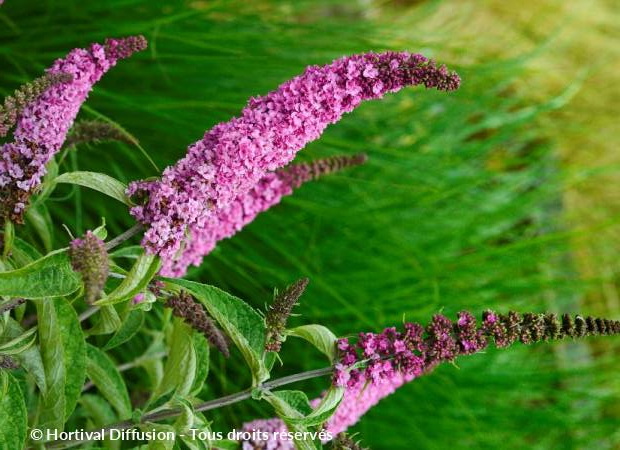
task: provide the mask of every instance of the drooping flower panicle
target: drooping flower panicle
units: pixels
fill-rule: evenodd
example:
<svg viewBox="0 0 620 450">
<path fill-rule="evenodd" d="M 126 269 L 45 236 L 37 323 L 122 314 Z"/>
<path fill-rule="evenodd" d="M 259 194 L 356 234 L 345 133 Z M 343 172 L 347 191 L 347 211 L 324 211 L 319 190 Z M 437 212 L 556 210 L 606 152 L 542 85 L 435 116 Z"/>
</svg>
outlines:
<svg viewBox="0 0 620 450">
<path fill-rule="evenodd" d="M 122 39 L 107 39 L 104 45 L 92 44 L 88 49 L 74 49 L 64 58 L 57 60 L 47 72 L 48 76 L 69 75 L 71 80 L 55 84 L 47 89 L 35 99 L 22 108 L 18 116 L 13 141 L 2 145 L 0 163 L 0 221 L 9 219 L 21 224 L 28 200 L 46 172 L 45 166 L 55 153 L 59 151 L 78 112 L 93 86 L 118 60 L 146 47 L 146 41 L 141 35 Z"/>
<path fill-rule="evenodd" d="M 620 321 L 589 317 L 564 315 L 560 319 L 554 314 L 529 313 L 521 314 L 512 311 L 505 315 L 489 311 L 483 312 L 481 325 L 477 325 L 475 318 L 468 312 L 464 311 L 459 313 L 455 322 L 440 314 L 434 316 L 426 328 L 417 323 L 405 323 L 401 332 L 392 326 L 379 333 L 360 333 L 356 341 L 351 343 L 346 337 L 337 341 L 338 359 L 334 366 L 333 385 L 345 387 L 344 397 L 333 414 L 324 425 L 324 429 L 333 435 L 338 435 L 354 424 L 372 407 L 406 383 L 422 375 L 431 372 L 439 363 L 452 361 L 459 356 L 479 352 L 488 347 L 491 341 L 499 348 L 504 348 L 518 341 L 525 344 L 569 338 L 620 334 Z M 278 419 L 269 419 L 270 428 L 285 426 L 284 422 Z M 261 447 L 244 447 L 248 450 Z M 317 404 L 320 398 L 310 403 Z M 253 427 L 258 429 L 256 420 Z"/>
<path fill-rule="evenodd" d="M 293 283 L 280 292 L 276 291 L 272 305 L 268 309 L 265 320 L 267 331 L 267 337 L 265 347 L 267 351 L 279 352 L 281 347 L 281 343 L 284 339 L 284 333 L 288 319 L 294 307 L 304 292 L 309 282 L 309 278 L 303 278 Z"/>
<path fill-rule="evenodd" d="M 83 238 L 79 238 L 72 241 L 69 248 L 69 256 L 73 269 L 81 274 L 85 292 L 85 299 L 87 303 L 91 304 L 100 298 L 107 279 L 109 274 L 109 257 L 104 242 L 100 239 L 91 231 L 87 231 Z"/>
<path fill-rule="evenodd" d="M 99 120 L 82 120 L 75 123 L 68 134 L 65 145 L 68 146 L 78 145 L 84 143 L 95 143 L 103 141 L 117 141 L 131 144 L 135 143 L 134 139 L 125 131 L 115 124 Z"/>
<path fill-rule="evenodd" d="M 217 125 L 207 132 L 202 139 L 189 147 L 187 155 L 173 166 L 166 168 L 160 181 L 134 183 L 129 187 L 128 195 L 140 193 L 147 201 L 132 209 L 132 215 L 148 227 L 142 242 L 149 252 L 159 254 L 164 260 L 184 258 L 184 253 L 191 249 L 189 258 L 193 264 L 212 249 L 210 243 L 197 248 L 187 244 L 197 237 L 205 243 L 211 240 L 200 235 L 210 235 L 217 228 L 218 214 L 257 185 L 267 173 L 287 165 L 306 144 L 318 138 L 327 126 L 338 121 L 346 113 L 351 111 L 364 100 L 377 99 L 408 86 L 422 84 L 429 88 L 452 90 L 459 86 L 460 78 L 443 67 L 439 67 L 422 55 L 403 52 L 366 53 L 342 58 L 324 66 L 311 66 L 301 75 L 283 84 L 276 90 L 262 97 L 252 98 L 239 117 Z"/>
<path fill-rule="evenodd" d="M 204 255 L 212 250 L 218 241 L 232 236 L 255 219 L 258 214 L 267 210 L 280 202 L 283 197 L 290 195 L 305 182 L 310 181 L 331 173 L 364 163 L 367 159 L 365 153 L 351 156 L 337 156 L 320 159 L 306 163 L 293 164 L 283 169 L 268 173 L 248 192 L 240 196 L 225 207 L 217 211 L 217 215 L 213 221 L 209 222 L 209 228 L 195 228 L 191 235 L 191 240 L 187 241 L 180 256 L 164 259 L 161 274 L 168 276 L 183 276 L 189 264 L 199 265 Z"/>
<path fill-rule="evenodd" d="M 491 340 L 501 349 L 519 341 L 525 344 L 582 336 L 620 334 L 620 321 L 614 321 L 576 316 L 574 320 L 566 313 L 560 321 L 555 314 L 523 313 L 511 312 L 505 315 L 487 311 L 483 315 L 481 326 L 469 312 L 462 311 L 454 323 L 444 316 L 439 314 L 434 316 L 427 328 L 415 323 L 405 323 L 402 333 L 391 327 L 379 334 L 361 333 L 355 345 L 349 343 L 348 339 L 341 339 L 338 344 L 340 359 L 335 367 L 334 384 L 348 387 L 345 395 L 335 414 L 326 424 L 326 429 L 335 434 L 344 431 L 355 422 L 369 409 L 381 399 L 405 383 L 433 369 L 440 363 L 453 360 L 459 356 L 478 352 L 486 348 Z M 361 362 L 365 368 L 352 368 Z M 587 328 L 588 321 L 593 327 Z"/>
<path fill-rule="evenodd" d="M 5 98 L 3 103 L 0 107 L 0 136 L 6 136 L 9 131 L 15 124 L 19 116 L 28 104 L 34 101 L 49 88 L 60 83 L 71 82 L 72 76 L 66 73 L 47 73 L 42 76 L 20 87 L 11 95 Z"/>
<path fill-rule="evenodd" d="M 192 295 L 182 290 L 179 294 L 169 297 L 164 305 L 172 309 L 174 315 L 181 318 L 190 326 L 204 335 L 208 341 L 226 357 L 230 356 L 228 345 L 226 338 L 222 332 L 208 315 L 203 306 L 194 299 Z"/>
</svg>

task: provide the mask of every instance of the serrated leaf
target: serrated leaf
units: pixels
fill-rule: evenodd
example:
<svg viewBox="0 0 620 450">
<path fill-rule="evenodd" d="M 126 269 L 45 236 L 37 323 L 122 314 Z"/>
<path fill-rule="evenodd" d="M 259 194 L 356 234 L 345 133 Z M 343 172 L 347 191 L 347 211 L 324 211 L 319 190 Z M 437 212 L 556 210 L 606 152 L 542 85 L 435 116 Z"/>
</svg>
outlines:
<svg viewBox="0 0 620 450">
<path fill-rule="evenodd" d="M 131 415 L 131 405 L 127 389 L 123 379 L 116 366 L 106 354 L 88 343 L 87 348 L 87 359 L 86 372 L 88 377 L 94 384 L 102 395 L 114 408 L 121 419 L 128 419 Z"/>
<path fill-rule="evenodd" d="M 118 180 L 106 174 L 95 172 L 79 171 L 64 173 L 54 179 L 54 183 L 65 183 L 78 185 L 98 191 L 115 199 L 129 206 L 132 205 L 125 193 L 127 186 Z"/>
<path fill-rule="evenodd" d="M 154 255 L 143 253 L 136 261 L 121 284 L 107 296 L 96 302 L 97 305 L 109 305 L 121 302 L 129 299 L 136 295 L 145 289 L 148 284 L 159 270 L 160 262 L 159 258 Z"/>
<path fill-rule="evenodd" d="M 144 312 L 140 310 L 131 310 L 123 321 L 120 327 L 103 348 L 105 350 L 109 350 L 118 346 L 130 340 L 141 328 L 144 322 Z"/>
<path fill-rule="evenodd" d="M 0 371 L 0 448 L 5 449 L 20 449 L 24 447 L 27 429 L 27 411 L 23 395 L 18 381 L 8 372 Z"/>
<path fill-rule="evenodd" d="M 153 394 L 151 402 L 173 391 L 177 396 L 185 396 L 189 394 L 194 382 L 196 370 L 196 354 L 193 344 L 193 329 L 186 324 L 179 318 L 174 318 L 172 332 L 170 336 L 170 341 L 168 355 L 164 368 L 164 375 L 159 385 Z"/>
<path fill-rule="evenodd" d="M 199 300 L 205 307 L 207 311 L 219 324 L 239 349 L 252 371 L 253 379 L 253 385 L 257 386 L 270 376 L 264 364 L 263 359 L 265 340 L 265 326 L 263 318 L 249 305 L 240 299 L 225 292 L 215 287 L 185 280 L 168 279 L 170 284 L 186 290 Z"/>
<path fill-rule="evenodd" d="M 0 295 L 33 299 L 39 299 L 49 297 L 55 297 L 68 295 L 80 288 L 80 281 L 78 276 L 71 268 L 66 251 L 60 250 L 51 253 L 42 258 L 16 270 L 0 273 Z"/>
<path fill-rule="evenodd" d="M 65 299 L 48 299 L 36 303 L 39 322 L 39 344 L 48 388 L 40 403 L 39 418 L 39 427 L 62 430 L 65 421 L 70 415 L 75 407 L 85 379 L 86 357 L 86 351 L 84 337 L 75 311 Z"/>
<path fill-rule="evenodd" d="M 286 331 L 286 334 L 292 336 L 304 339 L 316 347 L 320 351 L 327 356 L 330 362 L 334 361 L 336 357 L 336 347 L 337 337 L 327 328 L 321 325 L 314 324 L 297 327 Z"/>
</svg>

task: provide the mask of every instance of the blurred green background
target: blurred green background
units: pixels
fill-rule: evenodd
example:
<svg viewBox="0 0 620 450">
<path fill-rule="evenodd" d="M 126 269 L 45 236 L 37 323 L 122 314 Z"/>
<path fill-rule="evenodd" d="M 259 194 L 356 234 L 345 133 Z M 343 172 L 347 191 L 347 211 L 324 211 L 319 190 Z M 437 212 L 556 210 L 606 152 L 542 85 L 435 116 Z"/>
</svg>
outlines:
<svg viewBox="0 0 620 450">
<path fill-rule="evenodd" d="M 106 116 L 133 134 L 160 168 L 172 163 L 210 127 L 237 114 L 250 96 L 264 94 L 311 64 L 325 63 L 345 54 L 373 50 L 417 50 L 459 71 L 464 81 L 460 91 L 449 94 L 412 89 L 363 106 L 334 126 L 299 155 L 300 160 L 363 150 L 371 156 L 368 164 L 306 186 L 214 251 L 190 277 L 229 290 L 262 309 L 274 290 L 304 275 L 312 279 L 293 324 L 319 322 L 341 335 L 380 330 L 407 320 L 426 322 L 438 310 L 450 316 L 465 308 L 479 314 L 483 309 L 570 312 L 620 317 L 618 248 L 620 231 L 618 127 L 620 96 L 620 8 L 615 0 L 534 1 L 402 0 L 281 1 L 9 0 L 0 9 L 0 95 L 4 96 L 70 50 L 109 37 L 143 33 L 151 43 L 147 51 L 119 64 L 97 85 L 80 116 L 87 118 Z M 489 352 L 462 359 L 410 384 L 372 410 L 354 429 L 372 449 L 445 448 L 620 448 L 619 339 L 602 338 Z M 55 227 L 54 246 L 65 245 L 69 239 L 61 224 L 79 234 L 105 217 L 113 236 L 133 225 L 128 213 L 95 192 L 68 188 L 58 190 L 48 207 Z M 128 181 L 158 174 L 138 149 L 117 142 L 79 147 L 63 164 L 62 170 L 98 170 Z M 212 396 L 246 387 L 248 378 L 238 355 L 227 361 L 216 357 L 208 388 Z M 286 344 L 280 375 L 323 366 L 320 355 L 299 343 Z M 249 418 L 272 415 L 263 405 L 247 402 L 213 413 L 216 428 L 228 430 Z M 130 389 L 139 392 L 142 373 L 129 370 Z M 317 395 L 327 380 L 305 383 Z"/>
</svg>

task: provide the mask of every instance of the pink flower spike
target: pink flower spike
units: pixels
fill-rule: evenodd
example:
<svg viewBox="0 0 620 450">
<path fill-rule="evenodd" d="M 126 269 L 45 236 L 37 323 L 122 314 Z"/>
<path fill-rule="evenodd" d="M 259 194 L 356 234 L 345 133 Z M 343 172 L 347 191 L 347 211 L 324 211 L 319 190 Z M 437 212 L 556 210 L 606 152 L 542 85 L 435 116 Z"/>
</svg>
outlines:
<svg viewBox="0 0 620 450">
<path fill-rule="evenodd" d="M 74 49 L 64 58 L 59 59 L 47 70 L 47 74 L 68 74 L 72 80 L 56 84 L 47 90 L 21 111 L 14 133 L 14 141 L 3 144 L 0 150 L 0 220 L 12 220 L 21 224 L 26 203 L 46 172 L 45 166 L 63 144 L 81 106 L 86 99 L 93 86 L 118 60 L 146 47 L 146 41 L 141 35 L 122 39 L 108 39 L 104 45 L 94 43 L 86 49 Z"/>
<path fill-rule="evenodd" d="M 459 87 L 460 78 L 421 55 L 404 52 L 365 53 L 344 57 L 324 66 L 309 66 L 303 74 L 284 83 L 276 90 L 264 96 L 252 98 L 239 116 L 217 125 L 207 132 L 201 140 L 189 146 L 187 155 L 173 166 L 167 167 L 160 181 L 131 183 L 128 195 L 141 197 L 140 205 L 132 208 L 131 214 L 148 228 L 141 244 L 151 253 L 160 255 L 164 261 L 162 274 L 181 277 L 189 264 L 199 264 L 203 256 L 212 250 L 216 241 L 214 225 L 221 220 L 217 217 L 228 209 L 233 216 L 226 221 L 234 226 L 243 221 L 244 204 L 238 204 L 253 189 L 264 198 L 257 208 L 264 211 L 264 204 L 284 195 L 280 181 L 269 177 L 269 173 L 290 163 L 298 152 L 310 142 L 319 138 L 328 125 L 338 121 L 366 100 L 377 99 L 410 85 L 420 85 L 441 90 L 453 90 Z"/>
</svg>

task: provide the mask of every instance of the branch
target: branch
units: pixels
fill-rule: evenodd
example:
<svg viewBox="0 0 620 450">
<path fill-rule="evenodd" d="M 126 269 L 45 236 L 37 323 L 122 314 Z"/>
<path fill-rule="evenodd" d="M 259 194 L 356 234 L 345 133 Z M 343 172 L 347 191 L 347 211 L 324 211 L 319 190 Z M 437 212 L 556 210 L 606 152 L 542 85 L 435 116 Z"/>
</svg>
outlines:
<svg viewBox="0 0 620 450">
<path fill-rule="evenodd" d="M 159 421 L 175 417 L 184 412 L 180 407 L 166 410 L 148 413 L 141 417 L 140 422 L 136 422 L 131 420 L 126 420 L 109 425 L 97 430 L 88 430 L 106 437 L 108 431 L 115 429 L 118 430 L 123 430 L 131 428 L 142 423 Z M 331 374 L 333 370 L 332 366 L 320 369 L 312 370 L 280 378 L 264 383 L 261 387 L 265 390 L 269 390 L 300 381 L 319 377 Z M 251 398 L 254 388 L 249 388 L 239 392 L 195 405 L 193 409 L 197 412 L 201 412 L 215 409 L 229 405 Z M 89 441 L 89 439 L 63 441 L 57 440 L 44 444 L 46 448 L 50 449 L 59 448 L 70 448 Z"/>
<path fill-rule="evenodd" d="M 127 230 L 116 237 L 107 242 L 105 246 L 108 251 L 119 245 L 129 239 L 143 230 L 143 224 L 136 224 Z"/>
</svg>

